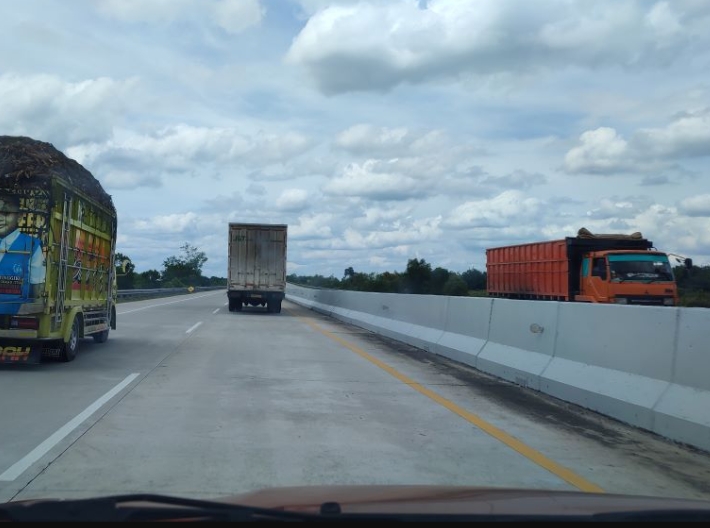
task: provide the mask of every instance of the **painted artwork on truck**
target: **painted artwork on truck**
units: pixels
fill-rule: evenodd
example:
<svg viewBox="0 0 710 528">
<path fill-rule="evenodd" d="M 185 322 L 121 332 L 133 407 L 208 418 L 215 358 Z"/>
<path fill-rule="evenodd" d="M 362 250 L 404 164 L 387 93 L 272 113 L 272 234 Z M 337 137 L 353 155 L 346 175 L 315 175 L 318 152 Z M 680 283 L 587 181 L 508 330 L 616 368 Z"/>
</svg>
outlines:
<svg viewBox="0 0 710 528">
<path fill-rule="evenodd" d="M 46 277 L 47 234 L 49 202 L 49 194 L 45 191 L 35 189 L 13 192 L 5 189 L 0 192 L 0 315 L 14 315 L 35 311 L 36 305 L 40 304 Z"/>
</svg>

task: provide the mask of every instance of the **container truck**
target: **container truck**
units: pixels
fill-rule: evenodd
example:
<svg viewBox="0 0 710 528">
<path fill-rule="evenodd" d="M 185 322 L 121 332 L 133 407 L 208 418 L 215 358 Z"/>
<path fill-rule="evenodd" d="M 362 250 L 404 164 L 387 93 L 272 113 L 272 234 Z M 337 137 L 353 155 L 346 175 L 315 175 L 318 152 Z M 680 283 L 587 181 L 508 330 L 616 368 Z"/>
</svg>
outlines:
<svg viewBox="0 0 710 528">
<path fill-rule="evenodd" d="M 81 338 L 91 336 L 96 342 L 103 343 L 108 339 L 109 329 L 116 329 L 116 278 L 114 261 L 117 226 L 117 214 L 111 198 L 89 171 L 47 143 L 25 137 L 0 136 L 0 363 L 39 363 L 43 357 L 54 357 L 71 362 L 76 356 Z"/>
<path fill-rule="evenodd" d="M 668 254 L 653 249 L 653 243 L 638 233 L 627 235 L 595 235 L 582 227 L 576 237 L 568 237 L 558 240 L 530 243 L 486 249 L 487 291 L 489 296 L 524 299 L 537 299 L 597 303 L 674 306 L 678 306 L 678 292 Z M 685 266 L 692 267 L 692 261 L 685 258 Z"/>
<path fill-rule="evenodd" d="M 244 305 L 265 306 L 269 312 L 280 313 L 282 302 L 285 296 L 287 244 L 287 224 L 229 223 L 228 234 L 228 305 L 231 312 L 241 311 Z"/>
</svg>

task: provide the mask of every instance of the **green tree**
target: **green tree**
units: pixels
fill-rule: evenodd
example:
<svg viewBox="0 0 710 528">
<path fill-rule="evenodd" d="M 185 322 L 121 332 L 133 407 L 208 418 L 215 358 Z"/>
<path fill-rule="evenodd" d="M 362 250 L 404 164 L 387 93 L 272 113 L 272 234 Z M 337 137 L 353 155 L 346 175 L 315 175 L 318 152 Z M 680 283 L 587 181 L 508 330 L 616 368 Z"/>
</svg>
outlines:
<svg viewBox="0 0 710 528">
<path fill-rule="evenodd" d="M 451 296 L 468 296 L 468 286 L 464 279 L 459 275 L 452 272 L 444 285 L 442 289 L 444 295 Z"/>
<path fill-rule="evenodd" d="M 461 277 L 467 284 L 469 290 L 485 290 L 487 287 L 487 277 L 486 272 L 482 272 L 474 268 L 472 268 L 462 273 Z"/>
<path fill-rule="evenodd" d="M 440 267 L 436 267 L 432 272 L 431 276 L 431 280 L 429 288 L 429 293 L 440 295 L 444 292 L 444 286 L 447 282 L 451 274 L 447 269 Z"/>
<path fill-rule="evenodd" d="M 415 259 L 417 258 L 408 260 L 405 276 L 405 278 L 407 293 L 421 294 L 426 292 L 431 281 L 432 271 L 431 265 L 423 259 Z"/>
<path fill-rule="evenodd" d="M 143 289 L 156 288 L 160 288 L 161 274 L 158 270 L 152 269 L 140 273 L 136 275 L 134 283 L 136 288 Z"/>
<path fill-rule="evenodd" d="M 205 254 L 196 247 L 186 243 L 179 248 L 183 251 L 181 256 L 171 256 L 165 259 L 163 263 L 164 267 L 162 277 L 165 286 L 177 287 L 180 286 L 188 286 L 192 283 L 197 285 L 202 283 L 202 267 L 208 259 Z"/>
</svg>

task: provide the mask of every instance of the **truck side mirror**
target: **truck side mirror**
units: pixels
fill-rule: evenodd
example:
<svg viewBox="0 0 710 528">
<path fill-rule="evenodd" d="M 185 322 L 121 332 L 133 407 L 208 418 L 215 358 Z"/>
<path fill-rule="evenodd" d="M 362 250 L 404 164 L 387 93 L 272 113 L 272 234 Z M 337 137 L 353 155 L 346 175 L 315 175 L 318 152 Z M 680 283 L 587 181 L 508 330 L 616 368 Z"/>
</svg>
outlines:
<svg viewBox="0 0 710 528">
<path fill-rule="evenodd" d="M 684 260 L 684 264 L 687 269 L 692 269 L 693 265 L 692 259 L 691 258 L 687 258 Z"/>
</svg>

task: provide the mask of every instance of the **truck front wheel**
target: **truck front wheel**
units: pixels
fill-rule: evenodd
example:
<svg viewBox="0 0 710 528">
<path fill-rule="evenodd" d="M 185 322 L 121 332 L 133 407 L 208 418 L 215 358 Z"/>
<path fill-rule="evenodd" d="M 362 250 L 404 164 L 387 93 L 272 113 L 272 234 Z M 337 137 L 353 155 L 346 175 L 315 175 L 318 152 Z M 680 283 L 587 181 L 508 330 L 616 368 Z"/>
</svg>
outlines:
<svg viewBox="0 0 710 528">
<path fill-rule="evenodd" d="M 74 318 L 70 335 L 68 341 L 63 344 L 61 357 L 62 361 L 67 362 L 73 361 L 76 357 L 79 345 L 79 318 L 78 316 Z"/>
</svg>

